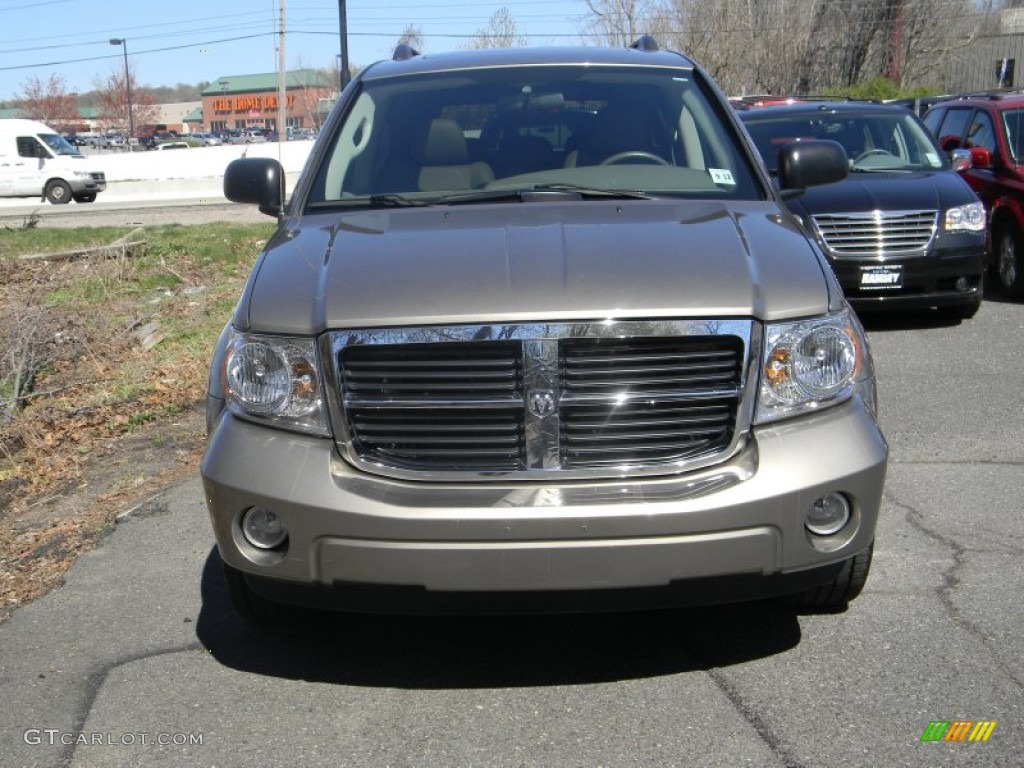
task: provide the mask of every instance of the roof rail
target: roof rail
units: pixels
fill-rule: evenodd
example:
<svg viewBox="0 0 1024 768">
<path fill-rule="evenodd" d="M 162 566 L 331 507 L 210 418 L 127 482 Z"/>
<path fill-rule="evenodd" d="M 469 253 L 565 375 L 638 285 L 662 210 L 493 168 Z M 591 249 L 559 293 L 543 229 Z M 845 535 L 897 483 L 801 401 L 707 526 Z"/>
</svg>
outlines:
<svg viewBox="0 0 1024 768">
<path fill-rule="evenodd" d="M 420 52 L 407 43 L 399 43 L 395 48 L 393 54 L 393 60 L 398 61 L 406 61 L 420 55 Z"/>
<path fill-rule="evenodd" d="M 647 52 L 654 52 L 660 50 L 659 46 L 655 38 L 648 34 L 644 34 L 629 46 L 632 49 Z"/>
</svg>

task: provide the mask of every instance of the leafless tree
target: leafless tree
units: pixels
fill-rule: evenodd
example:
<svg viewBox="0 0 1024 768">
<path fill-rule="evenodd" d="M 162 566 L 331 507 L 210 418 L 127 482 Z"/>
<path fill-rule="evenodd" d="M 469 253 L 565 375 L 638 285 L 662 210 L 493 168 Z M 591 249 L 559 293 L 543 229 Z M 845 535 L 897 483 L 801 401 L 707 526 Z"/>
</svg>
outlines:
<svg viewBox="0 0 1024 768">
<path fill-rule="evenodd" d="M 141 126 L 156 124 L 159 120 L 160 111 L 150 90 L 138 86 L 133 70 L 130 68 L 126 77 L 124 70 L 112 72 L 103 79 L 97 79 L 94 83 L 99 109 L 98 121 L 104 130 L 118 130 L 127 135 L 130 123 L 133 123 L 137 134 Z M 131 103 L 130 107 L 133 120 L 129 120 L 128 86 L 130 82 Z"/>
<path fill-rule="evenodd" d="M 407 45 L 421 52 L 425 50 L 425 39 L 422 29 L 414 24 L 409 24 L 397 41 L 395 45 Z"/>
<path fill-rule="evenodd" d="M 584 39 L 599 44 L 625 48 L 642 35 L 650 31 L 654 22 L 653 18 L 657 5 L 656 0 L 585 0 L 588 11 L 583 30 Z"/>
<path fill-rule="evenodd" d="M 517 24 L 509 11 L 506 7 L 502 7 L 493 14 L 486 26 L 478 29 L 474 37 L 464 46 L 469 49 L 482 49 L 520 47 L 528 45 L 527 40 L 518 33 Z"/>
<path fill-rule="evenodd" d="M 643 13 L 614 12 L 619 5 L 628 5 L 636 12 L 640 0 L 587 0 L 591 25 L 606 28 L 612 23 L 640 17 L 666 46 L 681 50 L 699 61 L 729 93 L 817 93 L 828 88 L 841 88 L 886 75 L 900 86 L 914 85 L 951 52 L 963 48 L 982 29 L 996 0 L 660 0 L 643 8 Z"/>
<path fill-rule="evenodd" d="M 23 116 L 27 118 L 41 121 L 60 131 L 74 130 L 81 122 L 78 112 L 77 99 L 75 95 L 68 92 L 64 78 L 59 75 L 53 74 L 44 82 L 37 76 L 33 75 L 22 84 L 22 90 L 16 101 Z"/>
</svg>

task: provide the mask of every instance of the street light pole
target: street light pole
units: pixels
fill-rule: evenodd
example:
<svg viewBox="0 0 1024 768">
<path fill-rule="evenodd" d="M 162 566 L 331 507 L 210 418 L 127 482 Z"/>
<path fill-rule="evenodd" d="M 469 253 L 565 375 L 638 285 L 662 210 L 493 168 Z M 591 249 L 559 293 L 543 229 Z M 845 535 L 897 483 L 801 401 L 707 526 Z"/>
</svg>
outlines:
<svg viewBox="0 0 1024 768">
<path fill-rule="evenodd" d="M 123 47 L 125 75 L 125 81 L 127 101 L 127 107 L 129 127 L 129 132 L 128 139 L 134 138 L 134 124 L 132 112 L 132 99 L 127 50 L 127 41 L 123 38 L 111 38 L 108 42 L 112 45 L 119 45 Z"/>
</svg>

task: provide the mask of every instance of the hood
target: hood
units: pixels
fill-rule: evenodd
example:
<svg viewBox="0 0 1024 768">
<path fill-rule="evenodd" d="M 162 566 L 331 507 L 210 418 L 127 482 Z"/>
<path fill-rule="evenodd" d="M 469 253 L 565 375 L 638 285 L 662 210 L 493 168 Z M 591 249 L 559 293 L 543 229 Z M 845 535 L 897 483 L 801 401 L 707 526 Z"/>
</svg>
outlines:
<svg viewBox="0 0 1024 768">
<path fill-rule="evenodd" d="M 795 223 L 770 201 L 735 204 L 654 200 L 482 204 L 307 214 L 290 219 L 269 243 L 254 270 L 236 315 L 236 325 L 259 332 L 311 334 L 329 329 L 620 318 L 697 317 L 754 317 L 766 320 L 817 314 L 828 310 L 829 288 L 824 260 Z"/>
<path fill-rule="evenodd" d="M 888 172 L 852 173 L 843 181 L 811 188 L 787 203 L 792 211 L 802 217 L 819 214 L 882 211 L 943 210 L 976 201 L 975 195 L 961 177 L 950 169 L 943 171 L 904 173 Z"/>
</svg>

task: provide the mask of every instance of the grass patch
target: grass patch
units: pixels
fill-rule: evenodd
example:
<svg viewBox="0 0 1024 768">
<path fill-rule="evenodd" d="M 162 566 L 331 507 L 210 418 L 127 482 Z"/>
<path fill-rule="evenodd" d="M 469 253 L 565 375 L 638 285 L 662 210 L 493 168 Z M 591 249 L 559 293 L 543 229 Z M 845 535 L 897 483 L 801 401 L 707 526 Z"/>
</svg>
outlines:
<svg viewBox="0 0 1024 768">
<path fill-rule="evenodd" d="M 28 229 L 0 231 L 0 349 L 23 350 L 24 354 L 0 356 L 0 499 L 14 486 L 30 496 L 54 484 L 74 479 L 77 466 L 94 441 L 142 429 L 154 421 L 202 402 L 212 348 L 240 293 L 253 262 L 274 230 L 273 223 L 246 225 L 223 223 L 191 226 L 175 225 L 148 227 L 137 237 L 147 244 L 130 256 L 91 256 L 63 261 L 18 261 L 18 255 L 69 251 L 93 245 L 106 245 L 128 234 L 129 228 Z M 15 401 L 12 384 L 16 359 L 23 380 L 26 369 L 32 373 L 32 390 Z"/>
</svg>

